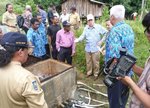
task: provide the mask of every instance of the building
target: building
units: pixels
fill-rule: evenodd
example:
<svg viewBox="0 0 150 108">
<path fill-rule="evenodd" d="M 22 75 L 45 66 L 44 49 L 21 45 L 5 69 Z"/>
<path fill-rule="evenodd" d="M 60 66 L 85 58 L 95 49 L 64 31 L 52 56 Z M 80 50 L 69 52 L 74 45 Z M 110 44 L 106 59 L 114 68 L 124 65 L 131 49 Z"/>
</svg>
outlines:
<svg viewBox="0 0 150 108">
<path fill-rule="evenodd" d="M 93 0 L 63 0 L 62 5 L 61 9 L 62 7 L 62 9 L 66 8 L 69 12 L 70 10 L 70 8 L 74 6 L 75 7 L 76 7 L 78 14 L 79 12 L 80 17 L 84 17 L 88 15 L 88 14 L 92 14 L 96 17 L 98 17 L 102 16 L 102 11 L 104 3 Z"/>
</svg>

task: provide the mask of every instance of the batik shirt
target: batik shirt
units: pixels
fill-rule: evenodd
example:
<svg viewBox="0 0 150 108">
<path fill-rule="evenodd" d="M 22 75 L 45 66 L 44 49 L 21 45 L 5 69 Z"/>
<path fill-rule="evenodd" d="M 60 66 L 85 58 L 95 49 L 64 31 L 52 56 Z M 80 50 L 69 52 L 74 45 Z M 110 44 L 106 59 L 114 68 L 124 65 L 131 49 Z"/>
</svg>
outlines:
<svg viewBox="0 0 150 108">
<path fill-rule="evenodd" d="M 45 44 L 48 44 L 47 32 L 44 24 L 42 23 L 41 22 L 38 29 L 42 34 L 42 36 Z"/>
<path fill-rule="evenodd" d="M 31 42 L 34 47 L 34 49 L 32 55 L 37 56 L 35 57 L 40 57 L 46 54 L 45 46 L 45 42 L 43 38 L 42 33 L 38 30 L 34 30 L 31 28 L 30 28 L 27 33 L 27 38 L 29 42 Z"/>
<path fill-rule="evenodd" d="M 123 21 L 119 22 L 113 26 L 108 35 L 106 39 L 106 49 L 105 62 L 106 62 L 110 59 L 114 57 L 117 58 L 121 57 L 120 56 L 119 52 L 120 53 L 119 47 L 120 49 L 122 47 L 126 48 L 128 53 L 133 54 L 134 44 L 134 34 L 132 28 L 127 24 Z"/>
</svg>

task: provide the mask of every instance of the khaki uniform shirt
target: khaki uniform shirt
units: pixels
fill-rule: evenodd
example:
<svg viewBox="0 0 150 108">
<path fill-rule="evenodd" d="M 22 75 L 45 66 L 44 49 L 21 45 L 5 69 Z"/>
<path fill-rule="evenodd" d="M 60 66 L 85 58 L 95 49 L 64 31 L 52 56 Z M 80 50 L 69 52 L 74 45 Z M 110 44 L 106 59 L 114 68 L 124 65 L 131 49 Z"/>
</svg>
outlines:
<svg viewBox="0 0 150 108">
<path fill-rule="evenodd" d="M 18 62 L 11 62 L 10 64 L 2 68 L 0 68 L 0 108 L 48 108 L 44 98 L 43 90 L 41 89 L 39 80 L 31 73 L 22 67 L 20 63 Z"/>
<path fill-rule="evenodd" d="M 144 70 L 141 76 L 140 77 L 138 84 L 137 84 L 140 88 L 141 89 L 148 94 L 150 94 L 150 57 L 146 63 Z M 144 108 L 143 104 L 142 104 L 138 98 L 133 94 L 132 95 L 131 100 L 129 108 Z"/>
<path fill-rule="evenodd" d="M 2 19 L 2 23 L 5 24 L 9 25 L 8 28 L 10 33 L 11 32 L 17 32 L 18 30 L 16 24 L 17 26 L 17 22 L 16 15 L 14 13 L 10 13 L 7 11 L 3 14 Z M 13 27 L 9 27 L 10 26 L 15 26 Z M 14 28 L 15 27 L 17 28 Z"/>
<path fill-rule="evenodd" d="M 76 29 L 80 26 L 79 25 L 80 17 L 78 13 L 73 13 L 75 14 L 71 14 L 69 18 L 69 23 L 70 21 L 72 27 L 73 25 L 75 30 Z"/>
</svg>

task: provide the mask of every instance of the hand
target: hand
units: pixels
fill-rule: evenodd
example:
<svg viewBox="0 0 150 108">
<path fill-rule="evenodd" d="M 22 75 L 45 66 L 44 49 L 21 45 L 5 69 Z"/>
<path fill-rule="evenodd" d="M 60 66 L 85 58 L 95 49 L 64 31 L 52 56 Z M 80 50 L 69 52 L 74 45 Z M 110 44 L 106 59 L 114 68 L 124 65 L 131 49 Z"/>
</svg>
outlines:
<svg viewBox="0 0 150 108">
<path fill-rule="evenodd" d="M 103 54 L 102 49 L 101 50 L 100 46 L 97 46 L 99 52 Z"/>
<path fill-rule="evenodd" d="M 60 48 L 58 48 L 57 51 L 60 52 Z"/>
<path fill-rule="evenodd" d="M 50 50 L 53 51 L 53 48 L 51 44 L 50 46 Z"/>
<path fill-rule="evenodd" d="M 103 56 L 106 54 L 106 51 L 104 50 L 101 52 Z"/>
<path fill-rule="evenodd" d="M 132 80 L 131 77 L 127 76 L 123 77 L 117 77 L 116 79 L 120 80 L 123 84 L 127 85 L 131 84 L 129 83 L 133 81 Z"/>
<path fill-rule="evenodd" d="M 79 42 L 78 38 L 77 37 L 74 41 L 75 43 Z"/>
<path fill-rule="evenodd" d="M 76 53 L 72 53 L 71 56 L 73 57 L 75 54 Z"/>
</svg>

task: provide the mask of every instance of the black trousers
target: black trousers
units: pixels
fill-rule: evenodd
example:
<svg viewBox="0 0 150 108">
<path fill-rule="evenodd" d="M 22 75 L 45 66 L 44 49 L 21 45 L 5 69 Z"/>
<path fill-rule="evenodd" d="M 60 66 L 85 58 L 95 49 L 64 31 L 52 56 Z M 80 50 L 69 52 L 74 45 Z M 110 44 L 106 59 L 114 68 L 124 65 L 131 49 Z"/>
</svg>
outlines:
<svg viewBox="0 0 150 108">
<path fill-rule="evenodd" d="M 40 57 L 38 57 L 42 60 L 50 59 L 49 58 L 46 54 Z"/>
<path fill-rule="evenodd" d="M 121 81 L 117 81 L 112 88 L 108 88 L 107 90 L 108 94 L 109 108 L 125 108 L 129 95 L 129 90 L 128 86 L 124 85 Z"/>
<path fill-rule="evenodd" d="M 58 58 L 61 62 L 65 62 L 66 59 L 67 63 L 71 65 L 72 63 L 72 55 L 71 57 L 72 53 L 72 47 L 67 48 L 63 47 L 60 47 L 60 52 L 59 50 Z"/>
<path fill-rule="evenodd" d="M 56 60 L 57 60 L 58 54 L 58 50 L 57 52 L 56 46 L 52 46 L 52 58 Z"/>
</svg>

